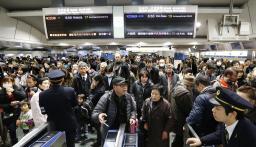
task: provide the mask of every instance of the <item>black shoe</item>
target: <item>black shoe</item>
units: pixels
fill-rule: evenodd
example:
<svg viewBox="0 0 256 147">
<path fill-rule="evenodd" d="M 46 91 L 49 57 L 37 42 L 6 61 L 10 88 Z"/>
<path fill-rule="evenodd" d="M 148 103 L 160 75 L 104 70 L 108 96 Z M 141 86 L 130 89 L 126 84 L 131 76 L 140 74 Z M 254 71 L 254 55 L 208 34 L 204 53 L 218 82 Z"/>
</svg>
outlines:
<svg viewBox="0 0 256 147">
<path fill-rule="evenodd" d="M 87 135 L 83 135 L 85 136 L 81 136 L 81 140 L 83 140 L 88 139 Z"/>
<path fill-rule="evenodd" d="M 81 143 L 81 137 L 76 137 L 75 139 L 75 143 Z"/>
<path fill-rule="evenodd" d="M 100 143 L 96 142 L 95 142 L 90 146 L 93 147 L 100 147 Z"/>
<path fill-rule="evenodd" d="M 89 126 L 88 128 L 88 132 L 92 134 L 94 133 L 94 130 L 92 126 Z"/>
</svg>

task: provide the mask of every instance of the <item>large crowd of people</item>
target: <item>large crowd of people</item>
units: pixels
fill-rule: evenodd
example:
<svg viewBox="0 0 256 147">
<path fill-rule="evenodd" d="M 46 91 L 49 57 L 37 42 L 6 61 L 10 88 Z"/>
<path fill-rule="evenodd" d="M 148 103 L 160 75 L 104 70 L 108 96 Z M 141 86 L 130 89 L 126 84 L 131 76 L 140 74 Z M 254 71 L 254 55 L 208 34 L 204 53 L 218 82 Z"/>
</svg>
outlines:
<svg viewBox="0 0 256 147">
<path fill-rule="evenodd" d="M 126 131 L 135 133 L 132 127 L 136 126 L 139 140 L 138 147 L 154 147 L 158 146 L 165 147 L 183 147 L 186 143 L 191 146 L 210 145 L 217 145 L 221 144 L 225 147 L 235 147 L 256 146 L 256 62 L 248 58 L 242 62 L 236 60 L 232 61 L 223 59 L 189 57 L 176 66 L 173 58 L 154 55 L 143 55 L 123 56 L 117 51 L 113 61 L 93 56 L 78 57 L 74 56 L 58 58 L 48 57 L 21 57 L 1 59 L 0 64 L 0 110 L 4 127 L 1 134 L 2 142 L 6 143 L 9 134 L 12 146 L 18 141 L 16 131 L 17 127 L 21 128 L 24 134 L 46 122 L 54 122 L 58 130 L 65 130 L 68 137 L 73 139 L 67 139 L 68 146 L 74 146 L 74 142 L 83 142 L 86 138 L 88 133 L 97 132 L 97 141 L 93 144 L 95 147 L 103 145 L 108 129 L 117 129 L 122 123 L 126 124 Z M 200 138 L 190 138 L 185 141 L 184 128 L 186 124 L 191 125 Z M 170 143 L 170 132 L 175 133 L 175 139 Z M 64 122 L 60 121 L 64 118 L 71 120 Z M 64 115 L 72 115 L 69 117 Z"/>
</svg>

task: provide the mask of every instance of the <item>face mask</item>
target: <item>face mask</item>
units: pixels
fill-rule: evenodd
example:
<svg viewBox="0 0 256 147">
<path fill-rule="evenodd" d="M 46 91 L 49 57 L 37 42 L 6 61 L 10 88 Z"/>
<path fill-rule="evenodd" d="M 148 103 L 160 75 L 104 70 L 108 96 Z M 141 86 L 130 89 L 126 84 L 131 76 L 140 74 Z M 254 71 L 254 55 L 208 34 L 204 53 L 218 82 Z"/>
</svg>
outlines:
<svg viewBox="0 0 256 147">
<path fill-rule="evenodd" d="M 67 70 L 68 67 L 67 63 L 66 65 L 65 63 L 64 68 L 66 68 Z"/>
<path fill-rule="evenodd" d="M 77 70 L 73 70 L 73 74 L 76 74 L 78 71 Z"/>
<path fill-rule="evenodd" d="M 7 88 L 5 89 L 10 88 L 12 87 L 12 84 L 7 83 L 3 83 L 3 88 Z"/>
<path fill-rule="evenodd" d="M 164 67 L 166 65 L 164 64 L 159 64 L 160 67 Z"/>
<path fill-rule="evenodd" d="M 217 66 L 220 66 L 221 64 L 221 62 L 217 62 Z"/>
</svg>

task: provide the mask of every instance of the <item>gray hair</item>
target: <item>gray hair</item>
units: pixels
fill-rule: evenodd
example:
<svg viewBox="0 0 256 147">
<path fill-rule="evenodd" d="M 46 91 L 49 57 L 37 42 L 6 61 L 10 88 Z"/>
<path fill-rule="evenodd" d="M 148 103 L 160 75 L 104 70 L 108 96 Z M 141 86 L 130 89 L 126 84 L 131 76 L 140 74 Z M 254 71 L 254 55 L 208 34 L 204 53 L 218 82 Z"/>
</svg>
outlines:
<svg viewBox="0 0 256 147">
<path fill-rule="evenodd" d="M 87 63 L 83 62 L 80 62 L 78 65 L 79 68 L 84 67 L 90 67 Z"/>
</svg>

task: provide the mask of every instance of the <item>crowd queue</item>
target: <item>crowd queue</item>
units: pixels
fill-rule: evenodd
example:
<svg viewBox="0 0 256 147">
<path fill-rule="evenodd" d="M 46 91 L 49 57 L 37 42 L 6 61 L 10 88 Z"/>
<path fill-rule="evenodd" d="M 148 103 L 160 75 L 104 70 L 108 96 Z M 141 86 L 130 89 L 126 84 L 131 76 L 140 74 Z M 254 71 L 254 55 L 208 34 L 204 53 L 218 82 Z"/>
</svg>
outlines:
<svg viewBox="0 0 256 147">
<path fill-rule="evenodd" d="M 12 145 L 18 142 L 16 130 L 19 126 L 25 135 L 33 129 L 47 122 L 50 130 L 65 131 L 68 147 L 74 147 L 76 142 L 84 143 L 88 133 L 97 133 L 97 139 L 92 146 L 99 147 L 103 145 L 108 130 L 118 129 L 121 124 L 126 124 L 126 131 L 132 133 L 137 132 L 139 140 L 138 147 L 182 147 L 186 145 L 193 146 L 215 146 L 222 145 L 226 147 L 256 147 L 256 62 L 250 59 L 241 62 L 236 60 L 232 61 L 222 59 L 206 58 L 198 59 L 192 56 L 183 61 L 174 67 L 174 60 L 169 57 L 163 57 L 156 55 L 145 55 L 123 56 L 117 52 L 113 61 L 93 56 L 78 57 L 74 56 L 60 58 L 46 57 L 42 58 L 36 57 L 22 57 L 2 59 L 0 63 L 0 110 L 3 127 L 0 134 L 2 142 L 6 144 L 9 136 Z M 199 137 L 195 138 L 186 138 L 184 134 L 186 124 L 191 125 Z M 171 142 L 171 134 L 176 134 Z"/>
</svg>

